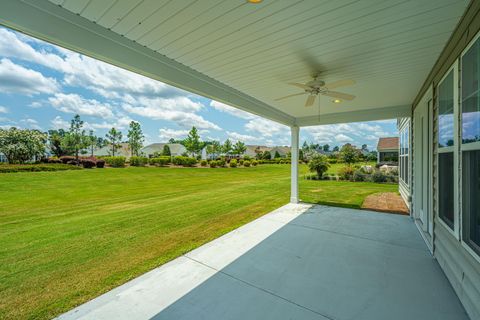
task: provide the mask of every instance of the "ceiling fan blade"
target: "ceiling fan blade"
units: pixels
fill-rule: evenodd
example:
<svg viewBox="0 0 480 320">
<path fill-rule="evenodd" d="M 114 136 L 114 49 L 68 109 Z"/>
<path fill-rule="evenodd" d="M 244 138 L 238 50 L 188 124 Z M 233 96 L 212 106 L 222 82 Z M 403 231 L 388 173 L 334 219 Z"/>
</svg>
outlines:
<svg viewBox="0 0 480 320">
<path fill-rule="evenodd" d="M 303 93 L 298 93 L 285 96 L 280 98 L 275 99 L 273 100 L 278 101 L 292 97 L 306 94 L 306 92 L 301 92 Z"/>
<path fill-rule="evenodd" d="M 355 97 L 356 96 L 344 93 L 333 91 L 328 91 L 321 94 L 323 94 L 323 95 L 335 98 L 346 100 L 353 100 Z"/>
<path fill-rule="evenodd" d="M 287 83 L 290 85 L 298 87 L 306 90 L 310 90 L 311 88 L 308 86 L 304 84 L 298 83 Z"/>
<path fill-rule="evenodd" d="M 356 82 L 353 80 L 349 79 L 347 80 L 341 80 L 326 84 L 325 87 L 329 89 L 332 89 L 345 86 L 350 86 L 355 84 Z"/>
<path fill-rule="evenodd" d="M 315 101 L 316 97 L 316 95 L 309 95 L 306 101 L 305 106 L 305 107 L 309 107 L 313 105 Z"/>
</svg>

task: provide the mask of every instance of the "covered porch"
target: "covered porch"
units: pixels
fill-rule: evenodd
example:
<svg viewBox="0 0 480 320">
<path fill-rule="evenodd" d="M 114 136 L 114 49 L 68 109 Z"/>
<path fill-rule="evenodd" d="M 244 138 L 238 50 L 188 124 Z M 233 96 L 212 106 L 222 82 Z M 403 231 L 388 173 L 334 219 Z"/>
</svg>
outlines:
<svg viewBox="0 0 480 320">
<path fill-rule="evenodd" d="M 469 319 L 453 289 L 409 217 L 397 215 L 306 204 L 288 204 L 207 244 L 137 278 L 59 317 L 61 319 L 293 319 Z"/>
</svg>

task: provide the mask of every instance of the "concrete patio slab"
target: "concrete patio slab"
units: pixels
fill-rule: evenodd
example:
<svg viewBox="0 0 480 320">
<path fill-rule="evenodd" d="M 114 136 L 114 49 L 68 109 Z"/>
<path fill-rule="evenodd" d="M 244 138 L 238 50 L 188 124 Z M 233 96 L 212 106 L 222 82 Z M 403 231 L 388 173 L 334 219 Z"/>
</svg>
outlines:
<svg viewBox="0 0 480 320">
<path fill-rule="evenodd" d="M 357 210 L 300 204 L 289 204 L 215 240 L 183 256 L 97 298 L 61 316 L 62 319 L 284 319 L 469 319 L 437 263 L 430 254 L 409 217 Z"/>
</svg>

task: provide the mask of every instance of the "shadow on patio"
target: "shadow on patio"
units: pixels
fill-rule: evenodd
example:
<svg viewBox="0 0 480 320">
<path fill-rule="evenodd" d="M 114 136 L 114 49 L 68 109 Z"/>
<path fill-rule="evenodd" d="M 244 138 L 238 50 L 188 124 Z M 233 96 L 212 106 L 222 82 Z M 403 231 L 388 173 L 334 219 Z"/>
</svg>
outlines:
<svg viewBox="0 0 480 320">
<path fill-rule="evenodd" d="M 226 235 L 136 279 L 64 315 L 66 319 L 89 318 L 128 318 L 179 319 L 436 319 L 469 319 L 462 306 L 436 261 L 432 257 L 410 217 L 334 207 L 289 204 Z"/>
</svg>

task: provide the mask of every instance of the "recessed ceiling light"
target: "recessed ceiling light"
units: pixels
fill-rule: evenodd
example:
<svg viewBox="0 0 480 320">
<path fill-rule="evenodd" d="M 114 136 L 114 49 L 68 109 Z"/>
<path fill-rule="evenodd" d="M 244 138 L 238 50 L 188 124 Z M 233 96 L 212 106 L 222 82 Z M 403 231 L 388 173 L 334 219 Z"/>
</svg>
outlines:
<svg viewBox="0 0 480 320">
<path fill-rule="evenodd" d="M 246 0 L 250 3 L 257 4 L 263 1 L 264 0 Z"/>
<path fill-rule="evenodd" d="M 337 103 L 341 103 L 341 100 L 340 99 L 337 99 L 333 100 L 333 102 L 339 104 Z"/>
</svg>

